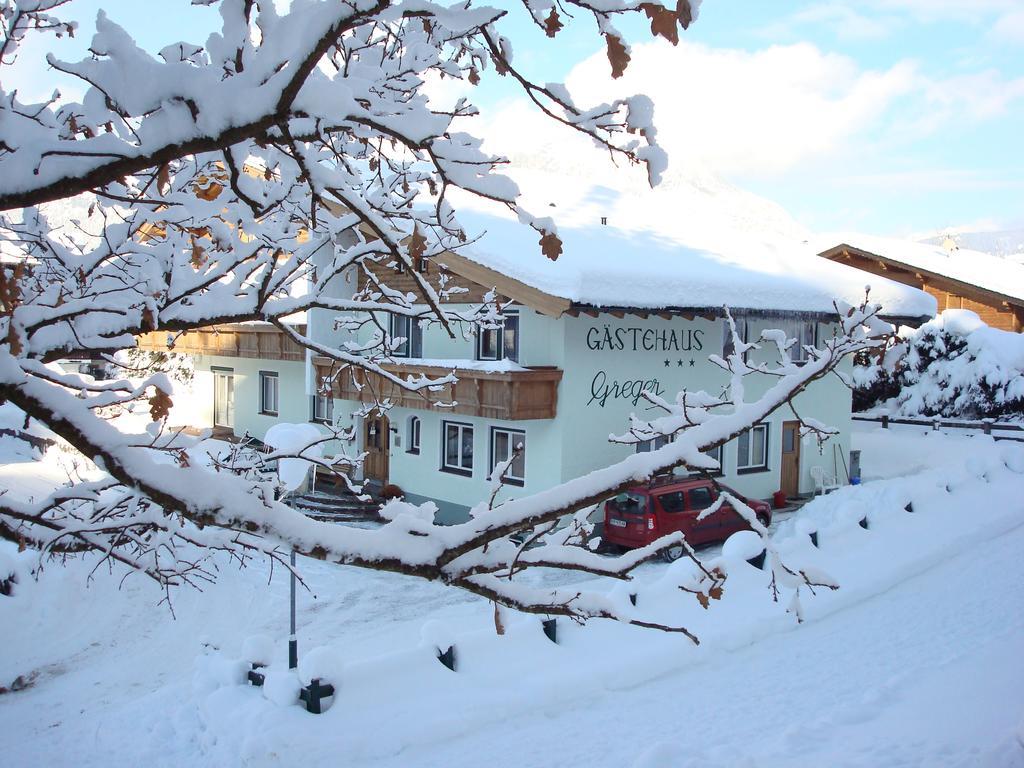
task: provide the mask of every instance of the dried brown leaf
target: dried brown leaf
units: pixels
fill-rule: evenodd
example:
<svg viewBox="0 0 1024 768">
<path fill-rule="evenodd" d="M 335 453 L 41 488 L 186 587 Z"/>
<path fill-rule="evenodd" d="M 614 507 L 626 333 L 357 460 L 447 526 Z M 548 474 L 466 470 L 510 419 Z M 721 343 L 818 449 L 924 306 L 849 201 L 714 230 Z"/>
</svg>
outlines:
<svg viewBox="0 0 1024 768">
<path fill-rule="evenodd" d="M 202 269 L 206 262 L 206 250 L 193 238 L 191 242 L 191 263 L 196 270 Z"/>
<path fill-rule="evenodd" d="M 479 84 L 480 80 L 479 74 L 475 67 L 471 67 L 469 73 L 468 77 L 468 81 L 474 86 Z"/>
<path fill-rule="evenodd" d="M 20 355 L 23 350 L 23 347 L 20 336 L 14 323 L 9 321 L 7 340 L 10 354 L 14 356 Z"/>
<path fill-rule="evenodd" d="M 173 403 L 169 395 L 161 389 L 157 388 L 154 395 L 149 399 L 151 418 L 155 421 L 160 421 L 168 416 Z"/>
<path fill-rule="evenodd" d="M 654 36 L 661 36 L 670 41 L 673 45 L 677 45 L 679 40 L 678 36 L 677 19 L 676 13 L 663 6 L 653 3 L 644 3 L 640 6 L 651 21 L 651 31 Z"/>
<path fill-rule="evenodd" d="M 170 186 L 169 168 L 169 164 L 165 163 L 159 167 L 157 178 L 157 185 L 158 191 L 162 194 L 166 194 Z"/>
<path fill-rule="evenodd" d="M 543 254 L 552 261 L 556 261 L 562 252 L 562 242 L 558 236 L 552 233 L 545 233 L 540 239 L 540 245 Z"/>
<path fill-rule="evenodd" d="M 558 15 L 556 8 L 552 7 L 551 12 L 545 20 L 544 27 L 547 36 L 553 38 L 563 26 Z"/>
<path fill-rule="evenodd" d="M 701 592 L 696 592 L 695 594 L 696 598 L 701 605 L 704 609 L 708 609 L 710 601 L 707 595 Z"/>
<path fill-rule="evenodd" d="M 606 34 L 607 54 L 611 66 L 613 78 L 618 78 L 623 75 L 630 61 L 630 57 L 629 52 L 622 39 L 617 36 L 610 34 Z"/>
<path fill-rule="evenodd" d="M 690 0 L 677 0 L 676 15 L 680 24 L 684 30 L 687 30 L 693 21 L 693 12 Z"/>
<path fill-rule="evenodd" d="M 409 253 L 414 262 L 423 257 L 426 250 L 426 239 L 422 234 L 417 225 L 409 241 Z"/>
</svg>

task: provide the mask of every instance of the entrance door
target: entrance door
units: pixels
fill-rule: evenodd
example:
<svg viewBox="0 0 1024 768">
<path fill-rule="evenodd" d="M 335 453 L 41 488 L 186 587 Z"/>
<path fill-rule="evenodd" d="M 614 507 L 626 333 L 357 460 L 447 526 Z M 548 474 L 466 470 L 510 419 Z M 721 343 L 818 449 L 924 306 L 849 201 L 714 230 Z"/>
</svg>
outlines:
<svg viewBox="0 0 1024 768">
<path fill-rule="evenodd" d="M 214 413 L 214 426 L 233 428 L 234 404 L 234 383 L 233 371 L 214 369 L 214 388 L 215 392 Z"/>
<path fill-rule="evenodd" d="M 780 487 L 787 497 L 795 497 L 799 492 L 800 456 L 800 423 L 796 421 L 787 421 L 782 424 L 782 450 Z"/>
<path fill-rule="evenodd" d="M 380 416 L 369 416 L 364 419 L 364 450 L 366 454 L 364 461 L 364 476 L 368 479 L 378 480 L 383 484 L 388 484 L 390 431 L 388 417 Z"/>
</svg>

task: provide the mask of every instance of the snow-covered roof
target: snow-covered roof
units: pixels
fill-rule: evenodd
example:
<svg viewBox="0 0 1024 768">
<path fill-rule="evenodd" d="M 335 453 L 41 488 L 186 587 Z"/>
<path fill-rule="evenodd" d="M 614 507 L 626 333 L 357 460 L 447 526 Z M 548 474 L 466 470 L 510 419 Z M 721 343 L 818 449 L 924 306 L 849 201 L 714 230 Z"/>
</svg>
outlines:
<svg viewBox="0 0 1024 768">
<path fill-rule="evenodd" d="M 930 273 L 1024 302 L 1024 266 L 1011 260 L 979 251 L 960 248 L 949 250 L 941 245 L 932 244 L 853 233 L 837 233 L 817 237 L 814 241 L 818 252 L 825 252 L 842 244 L 912 269 Z"/>
<path fill-rule="evenodd" d="M 459 217 L 470 233 L 487 233 L 459 253 L 474 262 L 541 291 L 579 305 L 643 309 L 728 307 L 735 309 L 832 313 L 836 297 L 855 304 L 864 298 L 865 285 L 870 284 L 872 300 L 882 303 L 885 315 L 911 318 L 932 317 L 937 309 L 933 297 L 908 286 L 821 259 L 807 242 L 809 235 L 774 205 L 721 183 L 714 188 L 685 181 L 669 181 L 653 191 L 626 178 L 615 188 L 584 177 L 520 171 L 514 175 L 522 190 L 524 206 L 536 215 L 548 215 L 555 221 L 564 251 L 554 263 L 541 254 L 537 233 L 497 208 L 484 211 L 479 203 L 461 207 Z"/>
</svg>

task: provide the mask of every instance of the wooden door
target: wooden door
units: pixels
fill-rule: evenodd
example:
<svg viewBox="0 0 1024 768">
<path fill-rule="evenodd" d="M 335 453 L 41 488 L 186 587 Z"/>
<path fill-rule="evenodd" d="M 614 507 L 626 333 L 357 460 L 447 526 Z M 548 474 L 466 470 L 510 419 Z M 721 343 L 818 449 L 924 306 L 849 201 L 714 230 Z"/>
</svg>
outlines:
<svg viewBox="0 0 1024 768">
<path fill-rule="evenodd" d="M 796 421 L 785 421 L 782 426 L 782 452 L 780 465 L 781 469 L 780 487 L 787 497 L 794 497 L 798 495 L 799 491 L 800 463 L 800 423 Z"/>
<path fill-rule="evenodd" d="M 369 416 L 364 419 L 364 450 L 366 454 L 364 461 L 364 478 L 377 480 L 384 484 L 388 484 L 390 434 L 389 421 L 386 416 Z"/>
</svg>

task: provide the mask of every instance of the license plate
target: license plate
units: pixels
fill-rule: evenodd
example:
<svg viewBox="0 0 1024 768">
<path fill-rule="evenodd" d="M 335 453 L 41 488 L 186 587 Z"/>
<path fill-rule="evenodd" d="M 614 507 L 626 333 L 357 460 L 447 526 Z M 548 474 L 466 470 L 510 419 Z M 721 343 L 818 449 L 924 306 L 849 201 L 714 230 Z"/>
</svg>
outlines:
<svg viewBox="0 0 1024 768">
<path fill-rule="evenodd" d="M 624 520 L 611 518 L 609 521 L 612 526 L 624 528 L 627 526 L 627 522 Z"/>
</svg>

